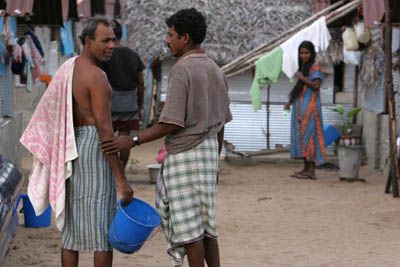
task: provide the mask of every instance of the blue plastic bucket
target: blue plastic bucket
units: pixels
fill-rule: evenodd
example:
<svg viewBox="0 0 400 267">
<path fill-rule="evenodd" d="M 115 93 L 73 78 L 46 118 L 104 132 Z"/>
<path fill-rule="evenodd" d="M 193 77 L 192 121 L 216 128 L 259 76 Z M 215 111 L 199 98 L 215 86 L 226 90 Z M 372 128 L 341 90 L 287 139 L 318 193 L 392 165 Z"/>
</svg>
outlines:
<svg viewBox="0 0 400 267">
<path fill-rule="evenodd" d="M 331 124 L 328 124 L 324 125 L 324 136 L 325 146 L 327 147 L 340 138 L 340 134 L 338 130 L 332 125 Z"/>
<path fill-rule="evenodd" d="M 118 203 L 118 208 L 115 216 L 109 230 L 109 239 L 112 246 L 117 250 L 123 253 L 130 254 L 139 250 L 145 242 L 154 229 L 160 225 L 161 219 L 157 211 L 150 205 L 140 199 L 134 198 L 129 205 L 122 207 L 120 200 Z"/>
<path fill-rule="evenodd" d="M 27 194 L 21 194 L 18 199 L 16 205 L 16 209 L 21 199 L 23 200 L 23 207 L 20 211 L 24 213 L 25 227 L 30 228 L 34 228 L 47 227 L 51 225 L 51 206 L 49 205 L 45 211 L 39 216 L 36 216 L 34 209 L 31 203 Z"/>
</svg>

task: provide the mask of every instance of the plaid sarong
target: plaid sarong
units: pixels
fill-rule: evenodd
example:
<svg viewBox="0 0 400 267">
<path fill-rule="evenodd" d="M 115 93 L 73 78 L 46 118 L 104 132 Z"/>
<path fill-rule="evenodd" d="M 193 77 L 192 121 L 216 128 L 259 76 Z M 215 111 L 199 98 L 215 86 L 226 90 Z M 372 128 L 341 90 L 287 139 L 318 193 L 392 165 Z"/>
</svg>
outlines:
<svg viewBox="0 0 400 267">
<path fill-rule="evenodd" d="M 190 243 L 203 239 L 204 235 L 213 238 L 217 238 L 215 214 L 216 212 L 216 182 L 218 167 L 218 144 L 216 134 L 207 138 L 201 143 L 193 149 L 177 154 L 168 154 L 165 159 L 163 166 L 157 181 L 156 205 L 162 218 L 162 226 L 168 245 L 167 251 L 172 257 L 172 262 L 173 266 L 182 266 L 185 254 L 184 245 Z"/>
<path fill-rule="evenodd" d="M 97 130 L 95 126 L 85 126 L 75 128 L 75 135 L 79 158 L 73 161 L 73 174 L 66 182 L 66 189 L 65 224 L 62 231 L 62 241 L 64 249 L 76 251 L 112 251 L 108 236 L 108 230 L 114 216 L 116 205 L 116 195 L 115 178 L 104 154 L 101 149 Z"/>
</svg>

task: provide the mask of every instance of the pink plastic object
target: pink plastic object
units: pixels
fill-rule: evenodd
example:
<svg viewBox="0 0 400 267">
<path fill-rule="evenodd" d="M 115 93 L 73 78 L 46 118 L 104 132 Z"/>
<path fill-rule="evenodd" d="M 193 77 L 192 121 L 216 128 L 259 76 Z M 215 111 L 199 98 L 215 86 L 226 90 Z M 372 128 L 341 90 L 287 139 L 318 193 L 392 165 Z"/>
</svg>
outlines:
<svg viewBox="0 0 400 267">
<path fill-rule="evenodd" d="M 157 162 L 161 164 L 162 164 L 167 154 L 166 148 L 164 146 L 163 148 L 159 150 L 157 155 L 156 158 Z"/>
</svg>

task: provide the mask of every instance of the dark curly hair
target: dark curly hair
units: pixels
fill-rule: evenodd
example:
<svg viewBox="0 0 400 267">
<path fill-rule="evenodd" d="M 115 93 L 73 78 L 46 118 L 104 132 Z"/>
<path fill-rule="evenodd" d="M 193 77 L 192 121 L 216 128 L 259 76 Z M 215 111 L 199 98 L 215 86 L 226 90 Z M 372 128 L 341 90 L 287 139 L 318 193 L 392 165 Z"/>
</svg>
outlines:
<svg viewBox="0 0 400 267">
<path fill-rule="evenodd" d="M 121 40 L 122 38 L 122 27 L 120 23 L 116 20 L 112 20 L 111 25 L 112 28 L 114 32 L 116 40 Z"/>
<path fill-rule="evenodd" d="M 191 40 L 196 44 L 201 44 L 204 40 L 206 35 L 207 27 L 205 19 L 203 15 L 198 11 L 194 7 L 189 9 L 184 9 L 180 10 L 165 20 L 168 27 L 173 27 L 180 37 L 187 32 Z"/>
</svg>

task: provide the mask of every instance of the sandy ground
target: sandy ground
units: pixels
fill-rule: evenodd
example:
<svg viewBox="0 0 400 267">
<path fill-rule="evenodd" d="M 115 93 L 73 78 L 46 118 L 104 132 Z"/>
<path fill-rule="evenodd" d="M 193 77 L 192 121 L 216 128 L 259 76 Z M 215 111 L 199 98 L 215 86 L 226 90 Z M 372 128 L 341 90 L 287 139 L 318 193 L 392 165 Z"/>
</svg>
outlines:
<svg viewBox="0 0 400 267">
<path fill-rule="evenodd" d="M 364 168 L 361 175 L 367 183 L 339 181 L 337 172 L 321 171 L 317 173 L 319 179 L 314 181 L 289 178 L 290 174 L 301 166 L 296 164 L 261 164 L 254 166 L 233 166 L 222 161 L 218 197 L 217 218 L 222 265 L 231 267 L 292 266 L 322 267 L 355 266 L 399 266 L 400 258 L 400 200 L 383 193 L 385 181 L 381 174 L 368 174 Z M 4 263 L 5 267 L 32 266 L 60 266 L 60 235 L 54 226 L 44 229 L 30 229 L 22 226 L 23 220 L 21 215 L 17 233 Z M 129 173 L 129 179 L 134 186 L 136 196 L 153 204 L 154 197 L 154 185 L 149 184 L 145 165 L 154 162 L 155 154 L 161 145 L 159 141 L 139 147 L 134 152 L 132 159 L 133 172 Z M 168 257 L 165 252 L 164 235 L 160 232 L 136 254 L 128 255 L 115 252 L 114 266 L 162 267 L 170 266 Z M 81 266 L 92 266 L 92 254 L 88 253 L 80 255 Z"/>
</svg>

